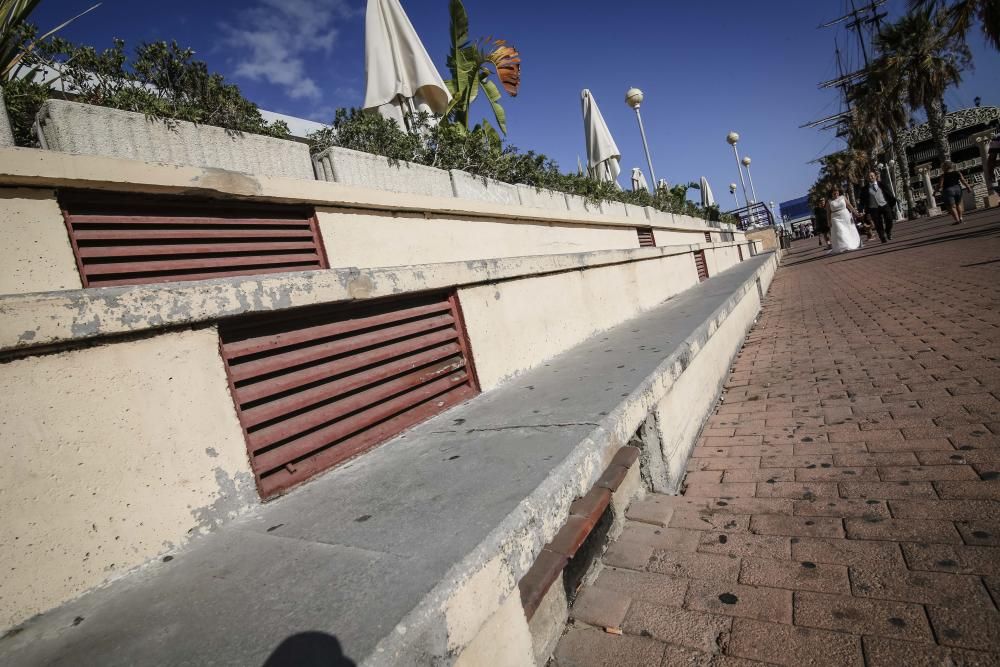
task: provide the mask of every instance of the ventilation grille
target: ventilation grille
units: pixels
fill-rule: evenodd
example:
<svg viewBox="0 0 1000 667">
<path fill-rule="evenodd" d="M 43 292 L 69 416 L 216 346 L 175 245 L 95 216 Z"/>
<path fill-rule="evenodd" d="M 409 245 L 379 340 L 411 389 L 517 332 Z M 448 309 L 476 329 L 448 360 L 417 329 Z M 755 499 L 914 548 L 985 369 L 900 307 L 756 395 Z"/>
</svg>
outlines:
<svg viewBox="0 0 1000 667">
<path fill-rule="evenodd" d="M 655 247 L 656 245 L 652 228 L 636 228 L 636 232 L 638 237 L 640 247 Z"/>
<path fill-rule="evenodd" d="M 707 231 L 705 233 L 704 231 L 705 241 L 711 244 L 712 240 L 711 233 Z"/>
<path fill-rule="evenodd" d="M 741 245 L 737 245 L 736 248 L 738 252 L 738 258 L 740 262 L 744 262 L 744 256 L 743 252 L 742 247 Z"/>
<path fill-rule="evenodd" d="M 239 203 L 222 204 L 218 202 L 190 203 L 168 198 L 137 202 L 124 202 L 122 196 L 114 198 L 96 195 L 62 194 L 60 200 L 84 287 L 90 287 L 182 281 L 243 275 L 320 269 L 328 266 L 321 244 L 313 211 L 299 207 L 244 206 Z"/>
<path fill-rule="evenodd" d="M 705 255 L 703 250 L 700 250 L 693 253 L 697 272 L 700 281 L 706 280 L 709 276 Z"/>
<path fill-rule="evenodd" d="M 476 394 L 475 382 L 455 295 L 437 294 L 403 301 L 379 302 L 351 308 L 327 307 L 233 321 L 220 326 L 221 348 L 261 496 L 267 498 L 361 452 Z"/>
</svg>

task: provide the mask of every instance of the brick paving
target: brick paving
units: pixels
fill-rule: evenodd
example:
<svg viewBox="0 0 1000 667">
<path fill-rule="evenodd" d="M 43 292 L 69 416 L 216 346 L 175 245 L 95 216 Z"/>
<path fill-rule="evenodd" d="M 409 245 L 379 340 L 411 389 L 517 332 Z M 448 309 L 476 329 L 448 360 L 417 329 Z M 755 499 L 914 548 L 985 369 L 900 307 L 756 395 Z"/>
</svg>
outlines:
<svg viewBox="0 0 1000 667">
<path fill-rule="evenodd" d="M 1000 665 L 1000 258 L 1000 212 L 970 213 L 963 227 L 951 226 L 945 217 L 898 224 L 894 241 L 845 255 L 828 257 L 809 240 L 796 242 L 778 272 L 760 318 L 733 366 L 722 402 L 707 423 L 690 463 L 683 496 L 650 495 L 630 508 L 624 534 L 608 549 L 600 576 L 579 593 L 553 662 L 558 666 L 633 665 Z"/>
</svg>

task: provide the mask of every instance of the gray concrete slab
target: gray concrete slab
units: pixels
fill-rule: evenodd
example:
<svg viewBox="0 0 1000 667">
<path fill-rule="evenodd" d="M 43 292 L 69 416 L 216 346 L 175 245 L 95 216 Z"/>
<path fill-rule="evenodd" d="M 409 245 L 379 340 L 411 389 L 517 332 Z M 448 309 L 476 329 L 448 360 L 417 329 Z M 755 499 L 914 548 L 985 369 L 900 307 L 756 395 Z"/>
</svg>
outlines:
<svg viewBox="0 0 1000 667">
<path fill-rule="evenodd" d="M 734 302 L 770 256 L 761 254 L 642 315 L 589 340 L 494 391 L 478 397 L 415 428 L 370 453 L 323 476 L 178 552 L 170 562 L 154 564 L 29 622 L 0 641 L 0 662 L 7 665 L 262 664 L 285 637 L 314 630 L 337 638 L 349 659 L 361 661 L 379 646 L 388 665 L 395 659 L 385 640 L 405 618 L 415 633 L 443 633 L 432 613 L 414 614 L 417 608 L 432 608 L 442 581 L 463 576 L 458 565 L 487 557 L 505 530 L 527 531 L 540 498 L 556 487 L 552 478 L 572 469 L 583 443 L 605 442 L 623 408 L 666 364 L 686 366 L 687 346 L 707 340 L 710 322 Z M 545 538 L 539 533 L 532 548 L 536 554 Z M 423 643 L 434 646 L 444 640 L 437 636 Z M 530 564 L 531 553 L 514 559 Z"/>
</svg>

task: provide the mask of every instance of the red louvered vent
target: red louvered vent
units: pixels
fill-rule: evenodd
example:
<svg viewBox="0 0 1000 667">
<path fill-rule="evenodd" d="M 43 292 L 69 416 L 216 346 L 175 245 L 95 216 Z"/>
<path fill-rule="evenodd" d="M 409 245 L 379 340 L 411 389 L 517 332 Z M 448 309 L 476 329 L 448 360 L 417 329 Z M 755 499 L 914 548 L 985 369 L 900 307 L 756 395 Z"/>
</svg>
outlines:
<svg viewBox="0 0 1000 667">
<path fill-rule="evenodd" d="M 381 301 L 351 307 L 327 306 L 233 320 L 220 325 L 221 349 L 261 496 L 265 499 L 384 441 L 406 429 L 478 393 L 456 295 L 441 293 L 403 300 Z"/>
<path fill-rule="evenodd" d="M 744 257 L 741 245 L 737 244 L 736 249 L 737 247 L 739 261 L 742 262 L 744 261 Z"/>
<path fill-rule="evenodd" d="M 245 275 L 328 268 L 313 210 L 301 207 L 249 205 L 233 202 L 179 200 L 175 198 L 116 196 L 81 193 L 60 193 L 60 202 L 84 286 L 89 287 L 182 281 Z"/>
<path fill-rule="evenodd" d="M 636 232 L 638 237 L 640 247 L 655 247 L 656 245 L 652 228 L 636 228 Z"/>
<path fill-rule="evenodd" d="M 711 233 L 707 231 L 705 233 L 704 231 L 705 241 L 711 244 L 712 240 Z"/>
<path fill-rule="evenodd" d="M 697 272 L 700 281 L 708 280 L 709 274 L 704 252 L 702 249 L 693 253 Z"/>
</svg>

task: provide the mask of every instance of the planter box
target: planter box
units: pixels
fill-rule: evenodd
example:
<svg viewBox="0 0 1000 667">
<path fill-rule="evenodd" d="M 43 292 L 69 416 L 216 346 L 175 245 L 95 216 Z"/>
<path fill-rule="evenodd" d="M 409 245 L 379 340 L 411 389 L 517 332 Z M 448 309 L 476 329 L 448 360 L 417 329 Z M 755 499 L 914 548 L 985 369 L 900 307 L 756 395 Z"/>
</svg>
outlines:
<svg viewBox="0 0 1000 667">
<path fill-rule="evenodd" d="M 582 212 L 596 214 L 601 213 L 600 205 L 591 203 L 584 197 L 577 195 L 565 194 L 565 198 L 568 210 L 576 212 Z"/>
<path fill-rule="evenodd" d="M 341 184 L 401 193 L 408 193 L 451 198 L 453 194 L 451 179 L 447 171 L 404 161 L 391 161 L 385 157 L 339 147 L 331 147 L 312 157 L 316 178 L 320 180 L 336 182 Z"/>
<path fill-rule="evenodd" d="M 520 197 L 520 201 L 523 206 L 551 210 L 555 210 L 564 212 L 568 210 L 567 202 L 564 193 L 543 189 L 539 189 L 532 186 L 519 184 L 517 187 Z"/>
<path fill-rule="evenodd" d="M 630 204 L 625 204 L 626 213 L 628 217 L 638 219 L 645 222 L 649 220 L 644 206 L 642 207 Z"/>
<path fill-rule="evenodd" d="M 601 203 L 601 212 L 605 215 L 610 215 L 620 217 L 627 217 L 626 206 L 624 203 L 615 201 L 605 201 Z"/>
<path fill-rule="evenodd" d="M 522 203 L 516 186 L 491 179 L 486 179 L 458 170 L 450 170 L 452 184 L 454 196 L 458 198 L 471 199 L 518 206 Z"/>
<path fill-rule="evenodd" d="M 223 169 L 268 177 L 314 178 L 306 144 L 246 133 L 236 133 L 218 127 L 181 121 L 167 122 L 149 119 L 143 114 L 61 100 L 48 100 L 42 106 L 35 122 L 42 148 L 68 153 L 96 155 L 150 162 Z"/>
<path fill-rule="evenodd" d="M 0 146 L 14 146 L 15 143 L 2 91 L 0 91 Z"/>
</svg>

